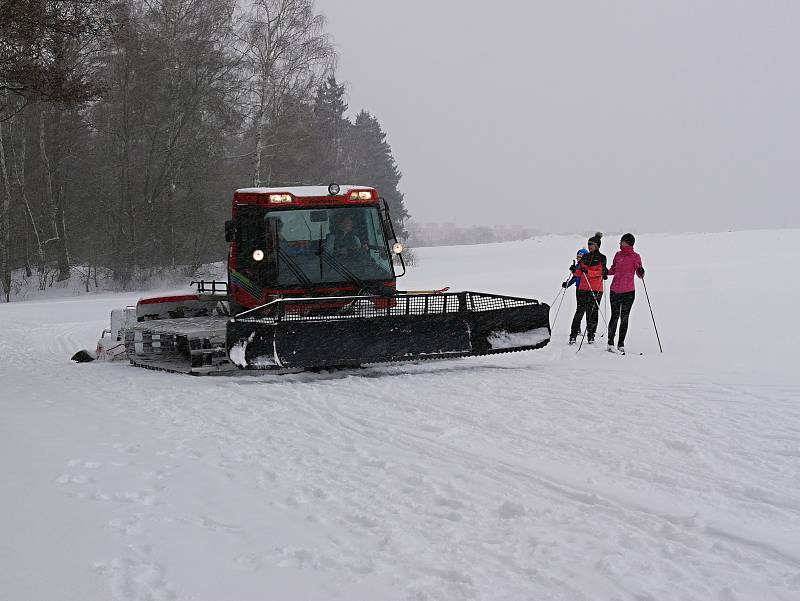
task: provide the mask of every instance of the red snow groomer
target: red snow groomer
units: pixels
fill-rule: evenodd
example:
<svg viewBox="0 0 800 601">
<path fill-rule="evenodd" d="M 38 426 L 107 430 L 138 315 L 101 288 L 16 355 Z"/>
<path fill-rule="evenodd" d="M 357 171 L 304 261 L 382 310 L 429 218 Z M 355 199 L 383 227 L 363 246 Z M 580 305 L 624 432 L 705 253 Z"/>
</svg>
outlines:
<svg viewBox="0 0 800 601">
<path fill-rule="evenodd" d="M 536 300 L 475 292 L 397 291 L 396 279 L 405 273 L 401 244 L 396 239 L 387 205 L 371 186 L 323 186 L 238 189 L 233 196 L 232 219 L 224 225 L 228 243 L 228 282 L 200 282 L 197 294 L 139 300 L 135 322 L 128 321 L 110 335 L 124 341 L 127 357 L 138 366 L 197 374 L 220 373 L 238 369 L 289 370 L 352 366 L 372 363 L 469 356 L 538 349 L 550 342 L 549 306 Z"/>
</svg>

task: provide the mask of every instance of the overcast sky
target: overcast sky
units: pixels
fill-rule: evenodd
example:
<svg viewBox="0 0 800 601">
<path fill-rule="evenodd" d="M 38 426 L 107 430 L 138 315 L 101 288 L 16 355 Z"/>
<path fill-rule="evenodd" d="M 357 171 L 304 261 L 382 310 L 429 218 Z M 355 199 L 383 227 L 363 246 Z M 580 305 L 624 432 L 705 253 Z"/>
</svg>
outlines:
<svg viewBox="0 0 800 601">
<path fill-rule="evenodd" d="M 347 83 L 351 113 L 365 107 L 381 121 L 403 175 L 400 187 L 413 218 L 426 222 L 521 224 L 554 231 L 582 231 L 596 228 L 611 231 L 717 230 L 800 225 L 800 1 L 679 0 L 552 0 L 548 1 L 318 0 L 318 9 L 326 15 L 339 55 L 339 79 Z"/>
</svg>

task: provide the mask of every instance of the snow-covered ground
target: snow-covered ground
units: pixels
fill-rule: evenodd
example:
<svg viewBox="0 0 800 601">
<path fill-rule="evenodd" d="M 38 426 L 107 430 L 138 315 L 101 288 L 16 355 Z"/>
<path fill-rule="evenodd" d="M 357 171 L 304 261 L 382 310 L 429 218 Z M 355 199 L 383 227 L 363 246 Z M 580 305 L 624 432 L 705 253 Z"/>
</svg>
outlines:
<svg viewBox="0 0 800 601">
<path fill-rule="evenodd" d="M 800 383 L 797 373 L 799 279 L 788 269 L 800 243 L 800 229 L 730 233 L 642 236 L 637 247 L 645 261 L 649 291 L 665 352 L 660 355 L 642 288 L 638 289 L 625 358 L 604 352 L 604 343 L 577 352 L 565 344 L 575 293 L 568 290 L 549 347 L 532 353 L 286 376 L 198 378 L 139 370 L 124 364 L 71 364 L 69 357 L 78 347 L 92 347 L 112 308 L 135 301 L 135 295 L 107 295 L 0 305 L 0 599 L 14 601 L 279 600 L 686 600 L 747 601 L 800 599 Z M 532 296 L 551 303 L 581 240 L 550 237 L 527 242 L 417 250 L 421 262 L 404 281 L 407 288 L 451 287 Z M 608 236 L 602 249 L 611 257 L 616 245 Z"/>
</svg>

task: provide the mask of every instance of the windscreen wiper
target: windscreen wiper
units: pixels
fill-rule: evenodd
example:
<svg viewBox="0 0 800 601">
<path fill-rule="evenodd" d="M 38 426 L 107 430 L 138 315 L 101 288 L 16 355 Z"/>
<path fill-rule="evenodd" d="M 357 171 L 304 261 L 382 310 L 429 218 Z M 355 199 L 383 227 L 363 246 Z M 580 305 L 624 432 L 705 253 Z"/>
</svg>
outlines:
<svg viewBox="0 0 800 601">
<path fill-rule="evenodd" d="M 321 251 L 320 257 L 331 267 L 341 274 L 351 283 L 358 287 L 359 292 L 365 291 L 385 296 L 391 296 L 395 291 L 383 285 L 368 284 L 359 278 L 335 257 L 326 251 Z"/>
<path fill-rule="evenodd" d="M 284 261 L 293 275 L 304 285 L 308 287 L 312 286 L 311 280 L 303 270 L 284 250 L 279 247 L 278 250 L 278 258 Z"/>
</svg>

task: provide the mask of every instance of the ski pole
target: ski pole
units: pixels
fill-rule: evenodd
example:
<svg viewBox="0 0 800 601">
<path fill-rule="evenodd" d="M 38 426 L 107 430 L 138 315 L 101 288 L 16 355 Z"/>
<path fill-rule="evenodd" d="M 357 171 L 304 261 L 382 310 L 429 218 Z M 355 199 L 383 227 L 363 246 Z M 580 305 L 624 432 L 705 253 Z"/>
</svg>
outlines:
<svg viewBox="0 0 800 601">
<path fill-rule="evenodd" d="M 650 301 L 649 296 L 645 282 L 643 278 L 641 278 L 642 283 L 644 288 L 654 327 L 655 332 L 661 353 L 663 353 L 663 350 L 657 328 L 653 313 L 652 306 Z"/>
<path fill-rule="evenodd" d="M 605 315 L 602 310 L 597 300 L 596 295 L 594 291 L 588 278 L 588 273 L 587 275 L 584 271 L 583 275 L 586 280 L 587 284 L 592 295 L 592 297 L 597 307 L 598 311 L 603 318 L 607 331 L 608 329 L 608 322 Z M 587 324 L 588 322 L 588 315 L 587 317 Z"/>
<path fill-rule="evenodd" d="M 561 298 L 557 309 L 556 315 L 551 326 L 551 331 L 554 329 L 560 310 L 562 304 L 566 293 L 566 288 L 564 288 L 561 294 Z"/>
<path fill-rule="evenodd" d="M 582 338 L 581 336 L 581 341 L 578 348 L 576 352 L 576 354 L 579 353 L 582 347 L 588 328 L 585 328 L 583 331 Z"/>
<path fill-rule="evenodd" d="M 558 296 L 562 293 L 560 291 L 556 296 L 551 304 L 551 308 L 555 303 L 557 299 L 558 301 Z M 574 276 L 574 274 L 570 272 L 570 275 L 566 282 L 570 282 Z M 570 287 L 568 286 L 564 286 L 562 283 L 563 292 L 566 292 L 566 288 Z M 573 260 L 572 265 L 575 266 L 575 260 Z M 576 285 L 576 290 L 577 288 L 577 283 Z"/>
<path fill-rule="evenodd" d="M 583 276 L 586 281 L 595 304 L 597 307 L 599 313 L 603 316 L 604 322 L 606 326 L 606 332 L 608 329 L 608 323 L 601 309 L 588 277 L 587 273 L 583 272 Z M 589 316 L 587 311 L 586 317 L 587 323 L 587 327 L 584 331 L 576 354 L 579 353 L 582 347 L 586 334 L 588 330 Z M 601 332 L 601 338 L 603 335 Z"/>
</svg>

